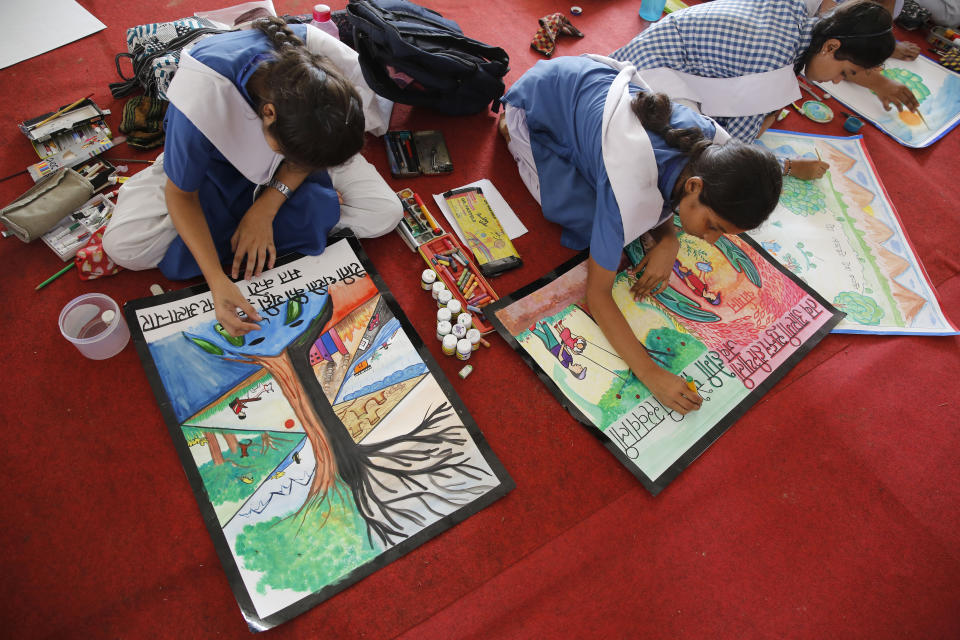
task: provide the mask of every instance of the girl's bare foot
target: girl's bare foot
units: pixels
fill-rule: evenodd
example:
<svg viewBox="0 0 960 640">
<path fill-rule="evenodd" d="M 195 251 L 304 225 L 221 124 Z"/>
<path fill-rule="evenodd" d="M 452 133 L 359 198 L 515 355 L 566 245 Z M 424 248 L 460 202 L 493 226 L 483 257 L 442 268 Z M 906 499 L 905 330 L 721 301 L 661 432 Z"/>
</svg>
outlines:
<svg viewBox="0 0 960 640">
<path fill-rule="evenodd" d="M 499 116 L 497 125 L 500 135 L 509 143 L 511 139 L 509 133 L 508 128 L 506 124 L 505 117 L 505 112 L 501 112 Z"/>
</svg>

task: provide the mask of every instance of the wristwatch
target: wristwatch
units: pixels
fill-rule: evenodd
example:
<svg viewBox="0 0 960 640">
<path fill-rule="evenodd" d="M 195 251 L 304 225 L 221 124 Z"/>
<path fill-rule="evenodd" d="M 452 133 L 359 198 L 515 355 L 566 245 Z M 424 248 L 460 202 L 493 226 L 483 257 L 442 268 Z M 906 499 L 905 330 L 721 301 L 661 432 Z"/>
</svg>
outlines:
<svg viewBox="0 0 960 640">
<path fill-rule="evenodd" d="M 287 199 L 291 197 L 293 192 L 288 186 L 278 180 L 274 178 L 268 182 L 266 186 L 274 188 L 278 191 Z"/>
</svg>

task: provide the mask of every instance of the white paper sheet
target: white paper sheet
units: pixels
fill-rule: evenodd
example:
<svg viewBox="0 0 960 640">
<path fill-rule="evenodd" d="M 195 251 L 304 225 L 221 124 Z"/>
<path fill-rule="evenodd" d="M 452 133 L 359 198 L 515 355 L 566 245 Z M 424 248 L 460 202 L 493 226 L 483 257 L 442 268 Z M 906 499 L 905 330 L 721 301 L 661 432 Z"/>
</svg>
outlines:
<svg viewBox="0 0 960 640">
<path fill-rule="evenodd" d="M 483 179 L 455 188 L 457 189 L 469 187 L 480 187 L 491 208 L 496 216 L 501 226 L 511 240 L 526 233 L 527 229 L 500 193 L 489 179 Z M 433 194 L 434 199 L 449 225 L 463 244 L 467 247 L 467 241 L 445 201 L 442 194 Z"/>
<path fill-rule="evenodd" d="M 0 14 L 0 68 L 4 68 L 80 39 L 105 28 L 104 24 L 73 0 L 45 0 L 41 2 L 25 2 L 17 0 L 4 0 Z"/>
</svg>

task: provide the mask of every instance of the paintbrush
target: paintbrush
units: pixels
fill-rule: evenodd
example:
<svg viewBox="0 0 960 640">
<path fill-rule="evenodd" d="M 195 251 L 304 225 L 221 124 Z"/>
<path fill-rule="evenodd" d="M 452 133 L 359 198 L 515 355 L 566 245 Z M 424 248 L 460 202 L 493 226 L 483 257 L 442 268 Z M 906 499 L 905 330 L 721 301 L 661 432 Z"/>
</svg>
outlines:
<svg viewBox="0 0 960 640">
<path fill-rule="evenodd" d="M 60 109 L 41 121 L 31 126 L 32 129 L 43 125 L 55 118 L 73 109 L 81 103 L 94 95 L 92 92 L 86 96 L 67 106 Z"/>
<path fill-rule="evenodd" d="M 805 90 L 809 93 L 816 99 L 820 102 L 824 99 L 816 93 L 811 86 L 804 81 L 798 79 L 798 82 L 801 88 Z"/>
<path fill-rule="evenodd" d="M 931 130 L 922 113 L 918 110 L 915 113 L 917 114 L 923 123 L 925 127 L 929 130 Z"/>
</svg>

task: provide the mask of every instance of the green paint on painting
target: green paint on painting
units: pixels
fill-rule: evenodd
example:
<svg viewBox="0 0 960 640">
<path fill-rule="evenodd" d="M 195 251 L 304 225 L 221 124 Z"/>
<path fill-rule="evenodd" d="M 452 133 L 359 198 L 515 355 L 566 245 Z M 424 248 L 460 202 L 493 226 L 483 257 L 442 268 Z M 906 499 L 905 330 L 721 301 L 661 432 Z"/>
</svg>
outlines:
<svg viewBox="0 0 960 640">
<path fill-rule="evenodd" d="M 799 216 L 813 216 L 826 208 L 826 200 L 824 195 L 813 181 L 801 180 L 787 175 L 783 180 L 783 185 L 780 202 L 786 209 Z"/>
<path fill-rule="evenodd" d="M 837 308 L 847 313 L 848 319 L 860 324 L 873 326 L 878 325 L 885 314 L 883 310 L 874 299 L 854 291 L 842 291 L 834 298 L 833 303 Z"/>
<path fill-rule="evenodd" d="M 258 593 L 265 594 L 270 589 L 289 589 L 302 593 L 312 593 L 337 582 L 349 573 L 379 555 L 383 550 L 370 545 L 366 533 L 366 523 L 356 510 L 348 487 L 338 484 L 322 502 L 300 514 L 284 518 L 276 517 L 270 520 L 245 527 L 236 539 L 235 554 L 243 560 L 245 569 L 262 573 L 257 585 Z"/>
</svg>

